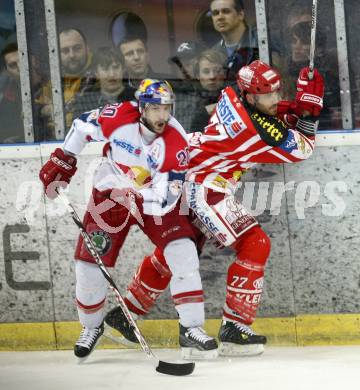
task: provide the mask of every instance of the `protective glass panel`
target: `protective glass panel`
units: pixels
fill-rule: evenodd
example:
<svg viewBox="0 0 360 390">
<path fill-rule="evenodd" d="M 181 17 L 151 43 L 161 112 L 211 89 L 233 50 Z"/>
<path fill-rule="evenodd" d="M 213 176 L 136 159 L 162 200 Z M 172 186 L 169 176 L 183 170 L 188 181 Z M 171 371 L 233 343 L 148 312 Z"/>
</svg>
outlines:
<svg viewBox="0 0 360 390">
<path fill-rule="evenodd" d="M 16 33 L 16 27 L 14 6 L 14 2 L 10 0 L 0 0 L 0 92 L 0 143 L 13 143 L 24 142 L 24 129 L 22 117 L 22 110 L 18 51 Z"/>
<path fill-rule="evenodd" d="M 111 103 L 134 99 L 134 93 L 141 80 L 146 77 L 157 78 L 170 78 L 170 68 L 167 62 L 169 54 L 169 37 L 166 13 L 167 9 L 164 1 L 135 1 L 127 0 L 123 1 L 111 0 L 104 2 L 81 0 L 76 2 L 65 0 L 56 0 L 55 4 L 59 42 L 63 96 L 67 131 L 71 124 L 72 120 L 83 112 Z"/>
<path fill-rule="evenodd" d="M 34 134 L 34 141 L 38 142 L 55 140 L 55 129 L 53 123 L 53 106 L 51 90 L 49 59 L 49 54 L 46 29 L 45 15 L 45 11 L 43 2 L 24 2 L 24 6 L 26 21 L 26 35 L 28 52 L 29 70 L 30 83 L 32 102 L 32 111 Z"/>
<path fill-rule="evenodd" d="M 360 44 L 359 40 L 360 34 L 360 27 L 359 23 L 360 19 L 360 2 L 356 0 L 348 0 L 344 2 L 345 6 L 346 21 L 348 34 L 347 38 L 348 48 L 348 54 L 350 71 L 351 89 L 352 102 L 354 110 L 355 126 L 356 128 L 360 128 L 360 70 L 359 66 L 360 56 Z"/>
<path fill-rule="evenodd" d="M 236 69 L 258 57 L 254 2 L 249 0 L 243 1 L 221 0 L 220 12 L 228 12 L 229 23 L 219 24 L 209 10 L 209 2 L 205 0 L 164 1 L 123 1 L 111 0 L 100 3 L 95 1 L 83 0 L 75 2 L 67 0 L 55 0 L 60 52 L 63 94 L 67 131 L 72 120 L 82 112 L 110 102 L 133 99 L 134 92 L 143 78 L 149 77 L 170 80 L 177 95 L 176 115 L 187 131 L 203 130 L 221 90 L 226 84 L 235 84 Z M 244 26 L 244 31 L 236 42 L 221 43 L 221 39 L 234 24 Z M 211 6 L 218 6 L 219 1 L 214 1 Z M 216 48 L 220 53 L 213 53 Z M 203 52 L 203 58 L 198 57 Z"/>
<path fill-rule="evenodd" d="M 283 98 L 289 100 L 293 100 L 295 96 L 297 76 L 301 68 L 309 65 L 312 0 L 294 1 L 290 2 L 286 0 L 268 0 L 268 22 L 271 56 L 273 65 L 277 66 L 283 76 Z M 339 71 L 338 64 L 333 0 L 318 1 L 318 12 L 315 57 L 315 67 L 323 74 L 325 81 L 324 107 L 320 117 L 319 129 L 342 129 L 339 79 Z"/>
<path fill-rule="evenodd" d="M 174 82 L 177 99 L 177 118 L 188 132 L 204 130 L 221 90 L 227 85 L 236 85 L 236 73 L 240 67 L 258 58 L 255 13 L 254 1 L 240 1 L 224 0 L 211 2 L 206 1 L 187 1 L 173 1 L 173 14 L 175 43 L 170 61 L 173 65 L 173 71 L 176 78 Z M 240 31 L 235 38 L 230 38 L 230 32 L 233 28 Z"/>
</svg>

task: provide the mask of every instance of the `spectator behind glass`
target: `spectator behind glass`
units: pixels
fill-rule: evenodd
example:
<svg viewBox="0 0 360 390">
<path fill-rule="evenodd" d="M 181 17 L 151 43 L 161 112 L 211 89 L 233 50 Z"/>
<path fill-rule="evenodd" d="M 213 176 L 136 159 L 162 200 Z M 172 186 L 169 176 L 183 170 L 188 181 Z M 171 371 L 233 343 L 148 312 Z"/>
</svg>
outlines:
<svg viewBox="0 0 360 390">
<path fill-rule="evenodd" d="M 311 2 L 308 1 L 307 4 L 293 4 L 290 9 L 287 17 L 286 24 L 286 32 L 296 24 L 302 22 L 311 22 L 312 18 L 311 11 Z"/>
<path fill-rule="evenodd" d="M 195 108 L 198 100 L 196 91 L 198 82 L 194 75 L 194 72 L 197 61 L 197 57 L 200 51 L 203 46 L 196 42 L 188 41 L 189 42 L 184 42 L 179 45 L 174 55 L 168 59 L 168 63 L 171 65 L 175 64 L 178 69 L 178 74 L 180 77 L 171 80 L 172 87 L 176 95 L 176 117 L 187 132 L 191 132 L 191 124 L 196 113 Z"/>
<path fill-rule="evenodd" d="M 119 49 L 122 56 L 123 56 L 125 67 L 127 83 L 130 87 L 137 89 L 140 83 L 144 78 L 148 78 L 162 80 L 170 78 L 166 75 L 156 73 L 152 70 L 149 61 L 149 53 L 145 42 L 142 38 L 134 36 L 126 36 L 119 44 Z"/>
<path fill-rule="evenodd" d="M 8 43 L 1 52 L 1 58 L 5 64 L 5 69 L 0 76 L 1 81 L 0 100 L 0 114 L 1 122 L 0 143 L 11 143 L 24 142 L 24 131 L 22 115 L 22 107 L 20 83 L 20 78 L 18 52 L 18 47 L 16 43 Z"/>
<path fill-rule="evenodd" d="M 320 118 L 320 124 L 319 128 L 328 128 L 332 127 L 331 120 L 332 112 L 339 109 L 340 105 L 340 95 L 336 57 L 336 51 L 326 50 L 326 35 L 318 24 L 317 29 L 315 57 L 315 65 L 323 75 L 325 80 L 325 85 L 324 106 Z M 296 91 L 296 82 L 298 73 L 300 69 L 309 65 L 311 30 L 311 22 L 304 22 L 295 23 L 288 33 L 288 52 L 286 58 L 286 72 L 283 79 L 283 91 L 287 92 L 285 99 L 290 101 L 294 98 Z"/>
<path fill-rule="evenodd" d="M 195 114 L 191 124 L 191 132 L 198 131 L 202 132 L 207 125 L 210 117 L 214 109 L 219 97 L 221 91 L 225 85 L 225 71 L 223 67 L 224 62 L 226 59 L 225 55 L 221 52 L 211 49 L 203 51 L 199 56 L 197 65 L 195 67 L 195 76 L 198 78 L 199 82 L 197 90 L 197 96 L 198 100 L 196 105 L 194 106 Z"/>
<path fill-rule="evenodd" d="M 182 42 L 178 47 L 174 56 L 170 57 L 168 61 L 169 65 L 175 64 L 179 71 L 180 78 L 173 82 L 173 87 L 175 92 L 182 91 L 194 91 L 194 71 L 197 60 L 198 55 L 202 47 L 199 43 L 192 41 L 187 42 Z"/>
<path fill-rule="evenodd" d="M 275 7 L 269 9 L 268 22 L 269 20 L 270 44 L 272 62 L 282 74 L 286 74 L 287 70 L 286 58 L 290 50 L 288 43 L 289 39 L 288 35 L 291 28 L 298 23 L 303 22 L 311 22 L 312 18 L 311 11 L 311 1 L 307 0 L 307 4 L 303 3 L 299 4 L 293 3 L 286 9 L 287 20 L 279 19 L 279 15 L 281 15 Z"/>
<path fill-rule="evenodd" d="M 236 85 L 236 73 L 241 67 L 259 58 L 258 46 L 256 29 L 247 25 L 245 18 L 244 6 L 242 0 L 212 0 L 210 3 L 210 8 L 214 29 L 220 33 L 222 37 L 221 41 L 216 44 L 213 49 L 221 51 L 225 54 L 227 59 L 225 63 L 227 84 L 232 85 Z"/>
<path fill-rule="evenodd" d="M 76 94 L 81 92 L 94 82 L 94 77 L 91 71 L 92 56 L 84 36 L 80 30 L 72 28 L 61 31 L 59 35 L 60 57 L 61 62 L 62 84 L 64 103 L 64 109 L 66 117 L 66 127 L 69 128 L 73 119 L 73 105 Z M 51 84 L 49 83 L 39 92 L 36 102 L 39 106 L 40 114 L 44 121 L 44 125 L 54 130 L 53 115 L 53 110 L 51 88 Z"/>
<path fill-rule="evenodd" d="M 75 99 L 73 111 L 75 117 L 86 111 L 102 106 L 108 103 L 113 103 L 125 101 L 134 100 L 135 89 L 123 84 L 123 62 L 122 57 L 118 51 L 109 47 L 102 47 L 95 53 L 93 61 L 93 68 L 96 78 L 96 83 L 77 95 Z"/>
</svg>

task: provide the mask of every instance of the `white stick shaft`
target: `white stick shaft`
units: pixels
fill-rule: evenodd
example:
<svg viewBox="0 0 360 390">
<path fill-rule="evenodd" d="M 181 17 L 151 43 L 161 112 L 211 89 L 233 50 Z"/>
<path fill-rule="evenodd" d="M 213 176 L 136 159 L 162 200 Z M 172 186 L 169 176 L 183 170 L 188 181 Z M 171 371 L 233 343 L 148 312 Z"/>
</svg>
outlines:
<svg viewBox="0 0 360 390">
<path fill-rule="evenodd" d="M 313 0 L 312 7 L 312 16 L 311 33 L 311 37 L 309 63 L 309 67 L 310 71 L 309 73 L 309 77 L 310 81 L 313 78 L 314 64 L 315 44 L 316 42 L 316 33 L 317 13 L 317 0 Z"/>
</svg>

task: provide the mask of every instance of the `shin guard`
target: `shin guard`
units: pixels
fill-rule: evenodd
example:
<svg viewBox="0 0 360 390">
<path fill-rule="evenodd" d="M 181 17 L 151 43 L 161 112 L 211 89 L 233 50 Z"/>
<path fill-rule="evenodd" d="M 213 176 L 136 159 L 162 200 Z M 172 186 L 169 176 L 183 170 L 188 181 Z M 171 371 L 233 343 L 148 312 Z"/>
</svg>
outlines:
<svg viewBox="0 0 360 390">
<path fill-rule="evenodd" d="M 257 309 L 260 303 L 263 287 L 263 282 L 265 265 L 270 253 L 270 240 L 263 230 L 258 226 L 256 226 L 240 237 L 240 239 L 232 246 L 236 251 L 236 259 L 230 266 L 228 270 L 227 283 L 226 301 L 223 312 L 223 319 L 240 322 L 248 325 L 252 324 L 256 316 Z"/>
<path fill-rule="evenodd" d="M 125 301 L 129 309 L 133 312 L 139 315 L 143 315 L 149 312 L 162 292 L 167 288 L 171 278 L 171 272 L 166 263 L 162 252 L 157 248 L 151 256 L 146 256 L 141 264 L 138 268 L 129 286 Z"/>
<path fill-rule="evenodd" d="M 82 325 L 90 329 L 100 326 L 103 320 L 103 308 L 105 303 L 108 283 L 97 265 L 92 264 L 82 261 L 76 261 L 75 269 L 76 273 L 76 300 L 79 319 Z"/>
<path fill-rule="evenodd" d="M 185 327 L 196 327 L 203 326 L 205 320 L 204 307 L 204 300 L 201 279 L 199 271 L 199 263 L 197 251 L 195 245 L 190 239 L 183 238 L 169 243 L 164 250 L 164 256 L 172 274 L 170 285 L 171 294 L 177 311 L 179 315 L 180 324 Z"/>
</svg>

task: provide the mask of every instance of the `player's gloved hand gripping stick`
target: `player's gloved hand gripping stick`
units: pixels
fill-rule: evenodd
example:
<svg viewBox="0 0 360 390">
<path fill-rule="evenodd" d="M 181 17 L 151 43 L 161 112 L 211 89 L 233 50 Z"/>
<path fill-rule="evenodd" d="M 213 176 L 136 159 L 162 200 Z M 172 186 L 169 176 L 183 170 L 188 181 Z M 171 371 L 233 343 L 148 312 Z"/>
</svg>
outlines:
<svg viewBox="0 0 360 390">
<path fill-rule="evenodd" d="M 195 363 L 191 362 L 187 363 L 172 363 L 163 361 L 158 359 L 149 346 L 128 309 L 121 294 L 120 293 L 115 283 L 101 259 L 97 251 L 74 208 L 69 201 L 66 195 L 58 189 L 55 189 L 59 197 L 63 202 L 72 218 L 78 227 L 86 245 L 89 251 L 93 257 L 114 293 L 118 303 L 125 315 L 128 321 L 134 329 L 134 332 L 143 350 L 151 360 L 155 367 L 156 371 L 164 374 L 180 376 L 188 375 L 192 373 L 195 367 Z"/>
<path fill-rule="evenodd" d="M 317 0 L 313 0 L 312 9 L 311 38 L 309 58 L 309 66 L 301 69 L 297 82 L 297 93 L 294 101 L 280 101 L 278 104 L 278 117 L 290 126 L 295 128 L 299 116 L 300 118 L 305 111 L 310 115 L 315 117 L 319 116 L 323 106 L 324 86 L 324 81 L 322 76 L 314 67 L 315 46 L 316 38 L 317 6 Z"/>
</svg>

